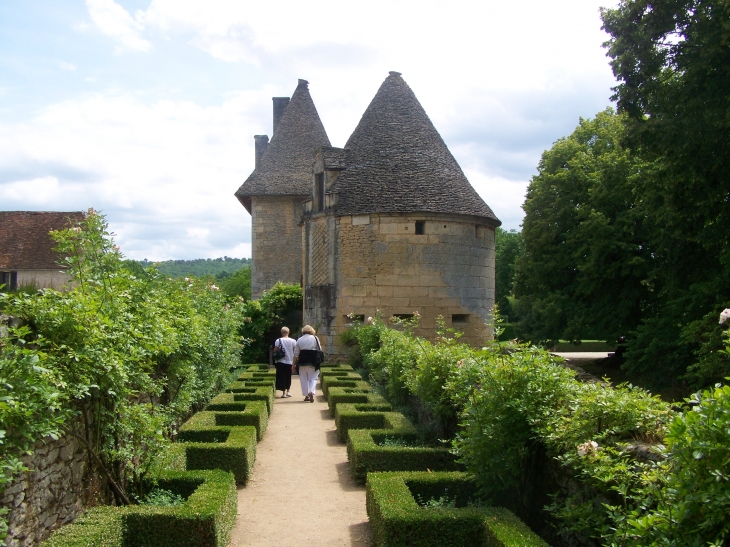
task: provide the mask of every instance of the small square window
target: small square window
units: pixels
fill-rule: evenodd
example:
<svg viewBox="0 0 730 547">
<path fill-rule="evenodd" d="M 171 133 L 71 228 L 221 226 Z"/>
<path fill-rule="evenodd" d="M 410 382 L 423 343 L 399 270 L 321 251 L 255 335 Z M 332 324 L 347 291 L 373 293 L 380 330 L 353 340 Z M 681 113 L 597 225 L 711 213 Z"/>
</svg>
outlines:
<svg viewBox="0 0 730 547">
<path fill-rule="evenodd" d="M 418 235 L 424 235 L 425 233 L 425 221 L 416 221 L 415 226 L 415 234 Z"/>
<path fill-rule="evenodd" d="M 394 314 L 393 317 L 399 320 L 409 320 L 413 318 L 415 316 L 412 314 Z"/>
<path fill-rule="evenodd" d="M 468 322 L 469 314 L 453 314 L 452 317 L 452 324 L 464 324 Z"/>
</svg>

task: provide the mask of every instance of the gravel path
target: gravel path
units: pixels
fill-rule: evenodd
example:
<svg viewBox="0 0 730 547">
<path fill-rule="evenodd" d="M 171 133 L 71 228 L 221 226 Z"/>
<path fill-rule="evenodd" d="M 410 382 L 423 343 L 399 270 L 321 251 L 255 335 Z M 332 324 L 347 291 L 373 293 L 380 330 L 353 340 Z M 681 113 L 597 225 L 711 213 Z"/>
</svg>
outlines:
<svg viewBox="0 0 730 547">
<path fill-rule="evenodd" d="M 365 505 L 365 488 L 354 484 L 350 476 L 345 445 L 338 442 L 334 421 L 329 415 L 327 404 L 320 391 L 313 404 L 303 402 L 298 376 L 293 376 L 292 397 L 285 399 L 277 398 L 267 429 L 257 448 L 257 455 L 252 477 L 246 487 L 238 487 L 238 518 L 232 534 L 230 547 L 275 547 L 323 546 L 332 547 L 371 547 L 372 543 Z"/>
</svg>

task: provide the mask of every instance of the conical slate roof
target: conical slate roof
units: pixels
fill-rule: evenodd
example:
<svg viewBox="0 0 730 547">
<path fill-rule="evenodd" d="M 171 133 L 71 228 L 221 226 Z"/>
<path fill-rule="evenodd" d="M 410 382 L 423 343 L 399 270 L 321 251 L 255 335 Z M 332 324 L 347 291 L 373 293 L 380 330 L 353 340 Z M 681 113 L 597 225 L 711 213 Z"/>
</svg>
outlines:
<svg viewBox="0 0 730 547">
<path fill-rule="evenodd" d="M 258 165 L 235 194 L 242 203 L 246 197 L 257 195 L 311 195 L 313 183 L 312 165 L 315 150 L 322 146 L 329 146 L 330 142 L 318 114 L 308 89 L 308 81 L 299 80 L 299 84 L 291 98 Z"/>
<path fill-rule="evenodd" d="M 430 212 L 472 215 L 486 218 L 501 225 L 490 208 L 474 190 L 414 94 L 398 72 L 391 72 L 379 89 L 345 146 L 347 153 L 347 168 L 339 176 L 332 190 L 338 192 L 337 215 L 344 215 L 389 212 Z"/>
</svg>

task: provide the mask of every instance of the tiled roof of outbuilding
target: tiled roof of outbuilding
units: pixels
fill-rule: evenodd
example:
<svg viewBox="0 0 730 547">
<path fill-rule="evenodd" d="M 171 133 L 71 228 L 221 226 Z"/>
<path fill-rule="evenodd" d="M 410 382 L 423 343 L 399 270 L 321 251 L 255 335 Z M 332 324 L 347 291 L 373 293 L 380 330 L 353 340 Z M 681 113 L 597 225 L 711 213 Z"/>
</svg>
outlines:
<svg viewBox="0 0 730 547">
<path fill-rule="evenodd" d="M 270 142 L 258 165 L 235 194 L 242 203 L 246 197 L 256 195 L 311 195 L 313 183 L 312 165 L 315 150 L 322 146 L 329 146 L 330 142 L 308 90 L 308 82 L 300 79 L 299 83 L 277 126 Z"/>
<path fill-rule="evenodd" d="M 331 191 L 338 192 L 337 215 L 388 212 L 430 212 L 472 215 L 488 219 L 497 225 L 501 224 L 490 208 L 472 187 L 413 92 L 398 72 L 391 72 L 380 88 L 345 146 L 348 151 L 347 169 L 341 173 Z"/>
<path fill-rule="evenodd" d="M 44 269 L 59 269 L 57 262 L 61 257 L 52 249 L 57 245 L 49 236 L 50 230 L 61 230 L 76 224 L 83 220 L 85 213 L 81 212 L 38 212 L 16 211 L 0 211 L 0 269 L 9 270 Z"/>
</svg>

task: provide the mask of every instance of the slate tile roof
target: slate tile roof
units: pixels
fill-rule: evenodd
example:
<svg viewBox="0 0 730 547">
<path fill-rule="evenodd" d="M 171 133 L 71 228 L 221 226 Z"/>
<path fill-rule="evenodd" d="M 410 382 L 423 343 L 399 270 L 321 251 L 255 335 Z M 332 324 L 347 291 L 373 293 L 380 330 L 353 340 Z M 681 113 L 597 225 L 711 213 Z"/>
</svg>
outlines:
<svg viewBox="0 0 730 547">
<path fill-rule="evenodd" d="M 292 96 L 258 165 L 235 194 L 241 203 L 250 208 L 250 196 L 259 195 L 297 195 L 308 196 L 312 194 L 313 179 L 312 166 L 314 151 L 322 146 L 329 146 L 330 142 L 308 90 L 308 82 L 300 79 L 298 85 Z"/>
<path fill-rule="evenodd" d="M 61 257 L 52 250 L 56 245 L 49 235 L 49 231 L 63 229 L 76 224 L 83 220 L 85 213 L 81 212 L 37 212 L 15 211 L 0 211 L 0 269 L 7 270 L 48 269 L 59 269 L 57 262 Z"/>
<path fill-rule="evenodd" d="M 429 212 L 473 215 L 487 219 L 496 226 L 501 224 L 491 209 L 472 187 L 413 92 L 398 72 L 391 72 L 379 89 L 345 146 L 347 154 L 347 168 L 342 172 L 330 191 L 339 193 L 336 215 L 344 215 L 389 212 Z"/>
</svg>

